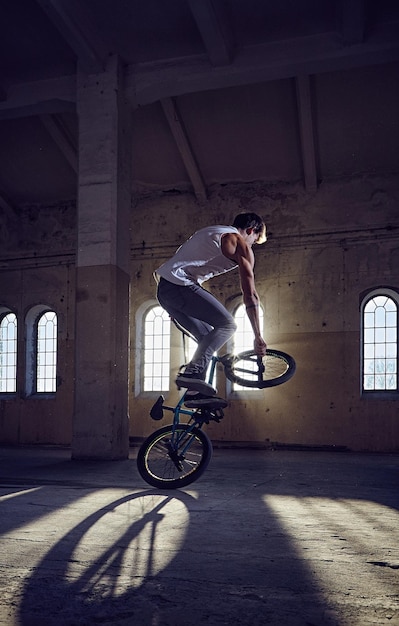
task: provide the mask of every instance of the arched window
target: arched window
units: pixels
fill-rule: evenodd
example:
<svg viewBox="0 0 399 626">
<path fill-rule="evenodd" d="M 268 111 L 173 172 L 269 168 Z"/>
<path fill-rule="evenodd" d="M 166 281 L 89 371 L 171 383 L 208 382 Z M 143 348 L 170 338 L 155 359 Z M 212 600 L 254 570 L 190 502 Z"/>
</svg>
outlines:
<svg viewBox="0 0 399 626">
<path fill-rule="evenodd" d="M 362 303 L 362 393 L 374 392 L 375 393 L 398 392 L 398 303 L 399 299 L 398 294 L 391 290 L 379 290 L 368 294 Z"/>
<path fill-rule="evenodd" d="M 240 304 L 237 308 L 234 314 L 234 318 L 237 325 L 237 329 L 233 338 L 234 344 L 233 350 L 235 354 L 241 353 L 241 352 L 254 349 L 254 335 L 250 321 L 246 313 L 246 309 L 244 304 Z M 259 321 L 261 330 L 263 329 L 264 315 L 262 307 L 259 307 Z M 234 383 L 233 390 L 254 390 L 254 388 L 243 387 L 235 384 Z M 256 368 L 256 364 L 253 364 L 254 371 Z"/>
<path fill-rule="evenodd" d="M 46 311 L 37 319 L 36 342 L 36 393 L 52 393 L 56 391 L 57 348 L 57 314 L 53 311 Z"/>
<path fill-rule="evenodd" d="M 164 391 L 169 390 L 170 380 L 170 319 L 168 314 L 160 305 L 151 307 L 147 312 L 144 321 L 144 362 L 143 385 L 143 391 Z"/>
<path fill-rule="evenodd" d="M 16 393 L 17 358 L 17 319 L 14 313 L 9 312 L 0 317 L 0 393 Z"/>
<path fill-rule="evenodd" d="M 237 329 L 233 339 L 234 339 L 234 353 L 239 353 L 244 351 L 253 349 L 254 343 L 254 334 L 248 317 L 246 313 L 246 309 L 244 304 L 240 304 L 235 311 L 234 318 L 237 325 Z M 264 316 L 262 307 L 259 307 L 259 316 L 260 328 L 263 329 L 263 324 Z"/>
</svg>

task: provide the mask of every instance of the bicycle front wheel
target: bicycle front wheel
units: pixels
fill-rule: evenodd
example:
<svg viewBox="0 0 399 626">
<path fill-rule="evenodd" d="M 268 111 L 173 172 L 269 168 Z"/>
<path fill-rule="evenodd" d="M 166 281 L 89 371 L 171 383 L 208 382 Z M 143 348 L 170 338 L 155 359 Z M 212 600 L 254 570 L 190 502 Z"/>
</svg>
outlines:
<svg viewBox="0 0 399 626">
<path fill-rule="evenodd" d="M 296 365 L 293 357 L 281 351 L 272 349 L 267 349 L 265 357 L 258 357 L 255 352 L 251 350 L 235 355 L 228 355 L 222 359 L 226 377 L 231 381 L 243 387 L 258 388 L 267 388 L 282 384 L 290 379 L 294 374 L 296 369 Z"/>
<path fill-rule="evenodd" d="M 174 428 L 172 424 L 161 428 L 148 437 L 140 447 L 137 457 L 137 468 L 142 478 L 152 486 L 164 489 L 173 489 L 183 487 L 197 480 L 203 473 L 207 467 L 212 455 L 212 444 L 207 435 L 200 429 L 184 424 L 180 424 Z"/>
</svg>

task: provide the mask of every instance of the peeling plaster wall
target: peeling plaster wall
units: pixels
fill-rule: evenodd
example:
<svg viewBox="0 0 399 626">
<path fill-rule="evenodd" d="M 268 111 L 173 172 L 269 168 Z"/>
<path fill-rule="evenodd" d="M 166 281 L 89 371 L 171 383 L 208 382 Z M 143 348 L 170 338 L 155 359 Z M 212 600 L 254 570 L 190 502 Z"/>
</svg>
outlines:
<svg viewBox="0 0 399 626">
<path fill-rule="evenodd" d="M 26 444 L 37 443 L 70 445 L 72 435 L 72 417 L 74 393 L 74 328 L 75 272 L 74 258 L 76 211 L 74 204 L 67 203 L 49 207 L 25 206 L 2 214 L 0 233 L 0 306 L 11 310 L 17 315 L 18 323 L 17 341 L 18 345 L 17 394 L 0 397 L 0 442 L 10 444 Z M 25 323 L 28 312 L 39 304 L 56 311 L 58 318 L 58 364 L 57 368 L 58 382 L 57 394 L 51 398 L 27 394 L 26 373 L 29 363 L 26 347 L 26 332 Z"/>
<path fill-rule="evenodd" d="M 262 446 L 281 445 L 345 447 L 354 450 L 399 451 L 399 400 L 381 400 L 360 398 L 360 296 L 367 290 L 381 286 L 399 289 L 399 182 L 396 176 L 377 177 L 361 176 L 345 180 L 324 182 L 312 197 L 299 185 L 232 184 L 211 187 L 207 204 L 199 205 L 192 194 L 174 193 L 143 197 L 132 205 L 131 246 L 130 436 L 137 438 L 144 437 L 162 424 L 149 419 L 149 410 L 157 394 L 140 394 L 137 362 L 140 357 L 136 320 L 144 305 L 155 299 L 154 269 L 176 249 L 194 230 L 212 223 L 229 223 L 238 212 L 248 210 L 258 212 L 267 221 L 269 238 L 267 244 L 255 248 L 257 286 L 265 311 L 265 337 L 270 345 L 294 355 L 298 372 L 291 381 L 274 389 L 227 395 L 230 404 L 221 423 L 206 428 L 213 440 Z M 24 393 L 25 348 L 23 330 L 19 336 L 19 387 L 17 397 L 0 400 L 0 441 L 7 443 L 40 443 L 69 444 L 71 440 L 74 380 L 74 339 L 76 210 L 72 204 L 53 207 L 26 207 L 13 214 L 4 214 L 0 231 L 1 259 L 0 284 L 0 306 L 11 308 L 23 321 L 30 307 L 42 303 L 54 308 L 59 315 L 59 362 L 60 386 L 54 399 L 25 398 Z M 238 273 L 232 272 L 205 285 L 230 308 L 240 300 Z M 175 331 L 172 336 L 172 376 L 183 361 L 180 335 Z M 218 371 L 218 387 L 220 395 L 228 393 L 223 373 Z M 177 400 L 177 391 L 172 388 L 166 399 L 169 404 Z"/>
<path fill-rule="evenodd" d="M 6 270 L 0 271 L 0 305 L 8 308 L 16 314 L 18 321 L 17 349 L 18 353 L 17 380 L 17 392 L 15 396 L 5 395 L 5 399 L 0 399 L 0 442 L 13 444 L 22 443 L 69 444 L 72 436 L 72 419 L 74 388 L 74 324 L 75 270 L 73 265 L 67 264 L 45 267 L 41 265 L 28 264 L 24 261 L 25 265 Z M 28 395 L 26 381 L 26 371 L 30 366 L 26 348 L 26 338 L 25 319 L 29 311 L 39 304 L 57 312 L 58 322 L 58 344 L 57 393 L 52 396 Z"/>
<path fill-rule="evenodd" d="M 3 262 L 2 267 L 7 267 L 12 260 L 23 258 L 28 259 L 45 256 L 49 257 L 48 262 L 55 255 L 74 255 L 76 232 L 76 208 L 74 203 L 69 202 L 43 207 L 39 205 L 28 205 L 6 210 L 4 207 L 0 207 L 0 255 Z"/>
</svg>

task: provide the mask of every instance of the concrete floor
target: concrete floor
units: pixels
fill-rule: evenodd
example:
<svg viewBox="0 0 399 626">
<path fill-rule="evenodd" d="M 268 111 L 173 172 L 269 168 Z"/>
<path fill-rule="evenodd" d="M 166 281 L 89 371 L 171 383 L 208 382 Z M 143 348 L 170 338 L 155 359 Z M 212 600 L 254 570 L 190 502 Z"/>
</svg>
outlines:
<svg viewBox="0 0 399 626">
<path fill-rule="evenodd" d="M 343 453 L 234 450 L 217 450 L 204 476 L 184 491 L 157 492 L 143 483 L 136 470 L 134 448 L 130 460 L 118 462 L 71 462 L 69 450 L 34 448 L 0 448 L 1 541 L 0 560 L 0 625 L 75 625 L 88 624 L 146 626 L 228 625 L 331 626 L 399 626 L 399 456 Z"/>
</svg>

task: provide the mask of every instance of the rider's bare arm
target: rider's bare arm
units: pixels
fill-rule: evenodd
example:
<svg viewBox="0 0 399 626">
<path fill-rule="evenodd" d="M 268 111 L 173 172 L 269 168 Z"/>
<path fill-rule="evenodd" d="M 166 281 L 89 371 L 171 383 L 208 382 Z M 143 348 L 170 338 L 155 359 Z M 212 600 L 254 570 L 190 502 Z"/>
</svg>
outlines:
<svg viewBox="0 0 399 626">
<path fill-rule="evenodd" d="M 221 246 L 223 254 L 237 263 L 239 271 L 241 287 L 243 295 L 243 300 L 246 307 L 246 311 L 254 333 L 254 348 L 258 355 L 264 355 L 266 351 L 267 346 L 262 336 L 259 319 L 259 297 L 256 290 L 253 268 L 254 268 L 254 255 L 252 249 L 246 242 L 242 236 L 234 233 L 227 233 L 222 239 Z"/>
</svg>

